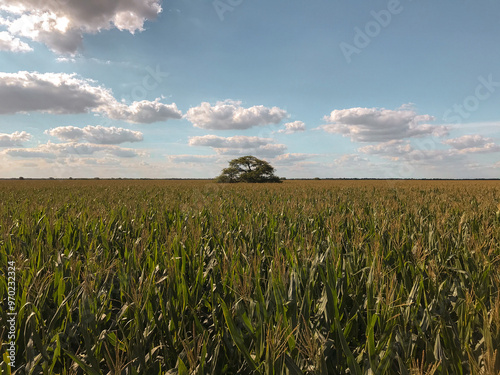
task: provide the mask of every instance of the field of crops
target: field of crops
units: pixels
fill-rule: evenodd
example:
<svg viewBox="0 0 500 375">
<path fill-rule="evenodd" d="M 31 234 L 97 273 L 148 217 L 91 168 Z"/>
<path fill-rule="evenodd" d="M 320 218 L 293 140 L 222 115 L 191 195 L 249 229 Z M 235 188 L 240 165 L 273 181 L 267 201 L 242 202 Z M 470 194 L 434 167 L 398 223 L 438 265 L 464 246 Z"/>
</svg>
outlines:
<svg viewBox="0 0 500 375">
<path fill-rule="evenodd" d="M 218 184 L 208 181 L 24 181 L 0 181 L 0 255 L 1 333 L 3 361 L 0 365 L 3 374 L 310 374 L 500 374 L 500 181 L 286 181 L 281 184 Z M 15 364 L 8 366 L 9 324 L 11 311 L 15 311 Z M 15 293 L 8 286 L 8 267 L 15 267 Z"/>
</svg>

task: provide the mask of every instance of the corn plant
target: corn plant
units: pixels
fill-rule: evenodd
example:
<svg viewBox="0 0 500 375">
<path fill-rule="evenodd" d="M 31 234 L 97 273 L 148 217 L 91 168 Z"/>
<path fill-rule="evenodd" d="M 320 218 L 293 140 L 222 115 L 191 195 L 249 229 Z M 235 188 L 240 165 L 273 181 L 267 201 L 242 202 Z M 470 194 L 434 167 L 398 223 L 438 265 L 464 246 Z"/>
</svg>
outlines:
<svg viewBox="0 0 500 375">
<path fill-rule="evenodd" d="M 4 348 L 0 365 L 4 374 L 450 374 L 500 375 L 500 183 L 496 181 L 312 181 L 286 181 L 281 184 L 218 184 L 208 181 L 32 181 L 1 181 L 0 186 L 0 267 L 5 274 L 10 261 L 16 265 L 16 366 L 11 368 Z M 7 279 L 0 277 L 0 317 L 7 322 Z M 2 324 L 1 344 L 7 346 L 7 326 Z"/>
</svg>

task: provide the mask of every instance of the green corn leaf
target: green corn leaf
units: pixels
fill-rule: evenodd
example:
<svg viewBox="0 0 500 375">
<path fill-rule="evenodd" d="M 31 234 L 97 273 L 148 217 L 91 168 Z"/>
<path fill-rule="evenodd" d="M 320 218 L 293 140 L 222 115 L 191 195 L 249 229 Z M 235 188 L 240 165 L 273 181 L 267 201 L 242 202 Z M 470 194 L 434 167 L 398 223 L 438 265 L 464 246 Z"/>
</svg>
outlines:
<svg viewBox="0 0 500 375">
<path fill-rule="evenodd" d="M 5 351 L 3 354 L 3 360 L 1 368 L 2 368 L 2 374 L 9 375 L 11 375 L 11 371 L 10 360 L 9 360 L 7 352 Z"/>
<path fill-rule="evenodd" d="M 348 345 L 348 344 L 341 329 L 340 328 L 340 323 L 336 318 L 335 323 L 335 324 L 337 328 L 337 333 L 340 340 L 344 356 L 347 358 L 349 368 L 352 374 L 358 375 L 362 375 L 362 373 L 361 369 Z"/>
<path fill-rule="evenodd" d="M 226 323 L 234 342 L 240 351 L 244 356 L 248 363 L 254 371 L 258 371 L 258 367 L 248 350 L 244 343 L 244 341 L 240 331 L 237 328 L 226 305 L 224 301 L 220 297 L 219 301 L 223 310 L 224 318 L 225 316 Z"/>
<path fill-rule="evenodd" d="M 86 364 L 79 358 L 75 355 L 63 348 L 63 350 L 67 356 L 68 355 L 75 363 L 77 363 L 80 368 L 87 374 L 92 375 L 100 375 L 101 373 L 90 366 Z"/>
<path fill-rule="evenodd" d="M 189 372 L 186 366 L 180 357 L 179 359 L 178 357 L 178 375 L 189 375 Z"/>
</svg>

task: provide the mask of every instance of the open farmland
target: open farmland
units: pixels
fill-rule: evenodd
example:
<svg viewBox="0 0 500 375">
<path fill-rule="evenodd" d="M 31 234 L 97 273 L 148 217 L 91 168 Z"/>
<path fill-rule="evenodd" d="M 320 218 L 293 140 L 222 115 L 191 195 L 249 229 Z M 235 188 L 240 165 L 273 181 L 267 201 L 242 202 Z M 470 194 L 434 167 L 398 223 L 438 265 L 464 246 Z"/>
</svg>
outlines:
<svg viewBox="0 0 500 375">
<path fill-rule="evenodd" d="M 18 374 L 165 374 L 260 374 L 500 374 L 500 181 L 286 181 L 282 184 L 216 184 L 210 181 L 25 181 L 0 182 L 0 266 L 5 275 L 9 264 L 15 264 L 16 357 L 15 368 Z M 7 321 L 7 278 L 0 278 L 2 323 Z M 7 345 L 8 325 L 2 324 L 3 352 Z M 10 373 L 5 353 L 2 364 L 3 373 Z"/>
</svg>

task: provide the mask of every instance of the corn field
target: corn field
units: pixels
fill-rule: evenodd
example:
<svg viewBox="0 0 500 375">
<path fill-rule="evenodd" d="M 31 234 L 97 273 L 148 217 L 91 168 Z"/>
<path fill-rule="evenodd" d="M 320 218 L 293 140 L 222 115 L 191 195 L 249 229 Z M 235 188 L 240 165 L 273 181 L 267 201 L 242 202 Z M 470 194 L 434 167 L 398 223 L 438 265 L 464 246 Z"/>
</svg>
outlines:
<svg viewBox="0 0 500 375">
<path fill-rule="evenodd" d="M 31 181 L 0 181 L 0 267 L 4 276 L 9 264 L 15 264 L 16 354 L 15 368 L 10 366 L 7 351 L 7 277 L 0 278 L 2 361 L 0 365 L 3 374 L 452 374 L 500 375 L 500 181 L 286 181 L 282 184 L 216 184 L 211 181 L 145 181 L 115 180 Z"/>
</svg>

